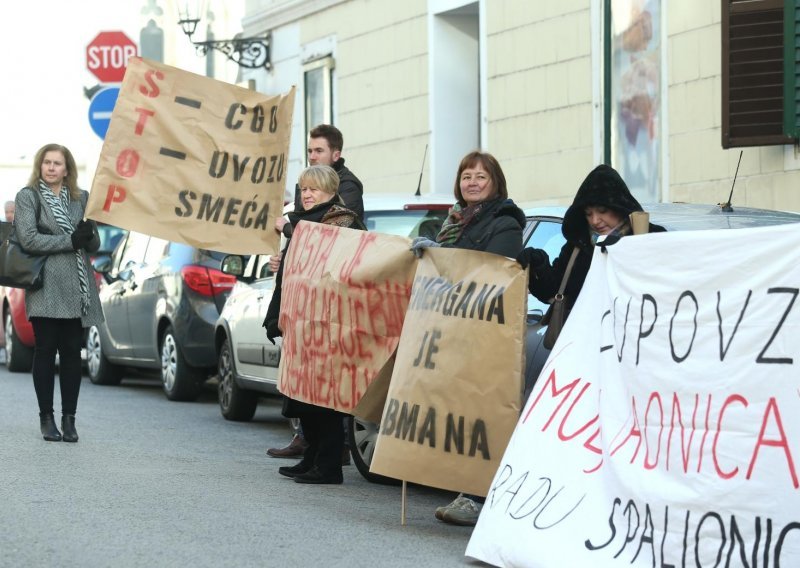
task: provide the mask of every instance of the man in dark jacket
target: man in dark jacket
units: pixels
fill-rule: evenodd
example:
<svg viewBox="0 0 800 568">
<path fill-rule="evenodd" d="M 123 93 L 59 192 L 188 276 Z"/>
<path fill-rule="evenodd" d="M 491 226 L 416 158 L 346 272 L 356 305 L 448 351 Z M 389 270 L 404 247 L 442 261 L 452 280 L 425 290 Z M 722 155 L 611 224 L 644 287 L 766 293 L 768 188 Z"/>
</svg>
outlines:
<svg viewBox="0 0 800 568">
<path fill-rule="evenodd" d="M 363 194 L 363 186 L 361 182 L 345 165 L 345 159 L 341 157 L 343 145 L 343 137 L 341 131 L 333 125 L 321 124 L 312 129 L 309 133 L 307 153 L 308 157 L 308 165 L 329 165 L 337 172 L 340 181 L 338 193 L 347 208 L 357 213 L 362 223 L 364 217 Z M 291 225 L 287 223 L 285 219 L 281 218 L 276 221 L 276 228 L 285 233 L 288 238 L 291 233 Z M 294 203 L 295 212 L 303 210 L 300 200 L 300 188 L 296 184 Z"/>
</svg>

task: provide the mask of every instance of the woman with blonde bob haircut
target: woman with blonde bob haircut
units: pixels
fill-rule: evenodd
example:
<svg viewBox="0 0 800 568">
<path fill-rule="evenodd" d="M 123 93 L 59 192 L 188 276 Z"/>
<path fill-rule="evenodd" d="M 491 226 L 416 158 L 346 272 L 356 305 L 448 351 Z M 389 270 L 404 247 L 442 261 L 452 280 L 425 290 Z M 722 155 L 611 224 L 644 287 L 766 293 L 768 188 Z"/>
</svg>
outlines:
<svg viewBox="0 0 800 568">
<path fill-rule="evenodd" d="M 342 458 L 344 444 L 343 413 L 286 397 L 282 413 L 288 418 L 299 418 L 303 434 L 307 444 L 301 461 L 293 466 L 280 467 L 278 473 L 303 484 L 339 484 L 343 483 Z M 283 334 L 279 323 L 283 270 L 294 227 L 301 221 L 314 222 L 362 230 L 366 229 L 355 212 L 345 207 L 338 195 L 339 176 L 331 166 L 311 165 L 300 173 L 298 183 L 303 211 L 294 211 L 288 214 L 289 222 L 284 226 L 291 226 L 286 246 L 282 252 L 280 265 L 277 272 L 275 288 L 263 325 L 270 341 Z M 294 322 L 286 321 L 286 325 L 292 326 Z"/>
<path fill-rule="evenodd" d="M 337 192 L 339 184 L 339 179 L 338 175 L 332 167 L 321 165 L 314 165 L 308 167 L 301 172 L 298 182 L 301 188 L 301 194 L 303 186 L 312 186 L 317 188 L 327 194 L 331 195 Z"/>
</svg>

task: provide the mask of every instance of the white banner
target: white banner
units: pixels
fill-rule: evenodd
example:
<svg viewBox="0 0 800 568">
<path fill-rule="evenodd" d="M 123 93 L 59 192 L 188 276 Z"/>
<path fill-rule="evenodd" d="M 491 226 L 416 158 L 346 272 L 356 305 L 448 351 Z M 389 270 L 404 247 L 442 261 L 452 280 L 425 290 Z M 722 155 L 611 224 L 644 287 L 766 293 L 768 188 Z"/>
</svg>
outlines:
<svg viewBox="0 0 800 568">
<path fill-rule="evenodd" d="M 800 458 L 800 303 L 797 299 L 800 282 L 800 226 L 787 225 L 760 229 L 664 233 L 625 238 L 595 256 L 581 295 L 520 417 L 466 551 L 467 555 L 498 566 L 579 567 L 630 566 L 800 566 L 800 494 L 797 463 Z"/>
</svg>

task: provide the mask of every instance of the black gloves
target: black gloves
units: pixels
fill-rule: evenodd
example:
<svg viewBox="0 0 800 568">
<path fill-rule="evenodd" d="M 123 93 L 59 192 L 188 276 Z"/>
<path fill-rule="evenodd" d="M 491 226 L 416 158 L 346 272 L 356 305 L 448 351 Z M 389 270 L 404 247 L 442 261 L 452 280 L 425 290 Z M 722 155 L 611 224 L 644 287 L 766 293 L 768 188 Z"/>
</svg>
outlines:
<svg viewBox="0 0 800 568">
<path fill-rule="evenodd" d="M 529 266 L 534 270 L 535 270 L 544 266 L 549 262 L 549 258 L 546 252 L 542 249 L 530 248 L 524 248 L 519 254 L 516 259 L 523 269 L 527 268 Z"/>
<path fill-rule="evenodd" d="M 78 224 L 71 236 L 73 250 L 77 250 L 86 247 L 92 239 L 94 232 L 94 226 L 92 221 L 86 221 L 82 220 Z"/>
<path fill-rule="evenodd" d="M 282 336 L 282 333 L 278 326 L 278 319 L 269 319 L 264 321 L 263 325 L 266 329 L 267 338 L 274 346 L 275 344 L 274 338 Z"/>
</svg>

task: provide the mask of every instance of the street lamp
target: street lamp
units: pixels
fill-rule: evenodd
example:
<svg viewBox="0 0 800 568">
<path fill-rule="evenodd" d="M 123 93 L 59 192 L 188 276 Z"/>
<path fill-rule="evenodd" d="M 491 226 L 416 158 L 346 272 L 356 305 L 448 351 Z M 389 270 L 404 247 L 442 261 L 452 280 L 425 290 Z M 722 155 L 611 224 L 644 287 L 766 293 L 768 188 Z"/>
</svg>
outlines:
<svg viewBox="0 0 800 568">
<path fill-rule="evenodd" d="M 230 60 L 245 68 L 252 69 L 265 68 L 268 72 L 271 68 L 270 53 L 270 43 L 271 37 L 268 32 L 265 36 L 244 38 L 237 34 L 233 39 L 221 40 L 193 41 L 192 37 L 201 19 L 189 17 L 188 10 L 181 14 L 178 23 L 184 33 L 195 47 L 197 55 L 205 56 L 211 48 L 222 53 Z"/>
</svg>

